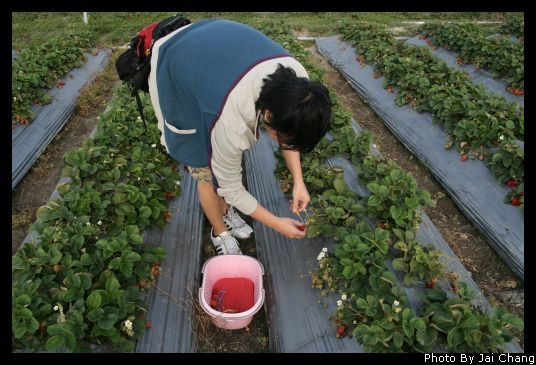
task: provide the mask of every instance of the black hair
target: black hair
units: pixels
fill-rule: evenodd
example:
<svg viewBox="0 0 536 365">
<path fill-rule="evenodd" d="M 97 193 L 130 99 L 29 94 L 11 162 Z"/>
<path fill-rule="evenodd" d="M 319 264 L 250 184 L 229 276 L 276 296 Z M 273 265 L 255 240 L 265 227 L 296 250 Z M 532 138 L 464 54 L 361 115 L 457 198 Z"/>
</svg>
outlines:
<svg viewBox="0 0 536 365">
<path fill-rule="evenodd" d="M 307 152 L 311 151 L 330 128 L 332 115 L 331 110 L 331 101 L 328 89 L 320 83 L 303 77 L 298 77 L 293 69 L 284 67 L 280 63 L 277 70 L 265 78 L 256 106 L 257 110 L 269 109 L 273 117 L 266 123 L 275 130 L 282 148 Z"/>
</svg>

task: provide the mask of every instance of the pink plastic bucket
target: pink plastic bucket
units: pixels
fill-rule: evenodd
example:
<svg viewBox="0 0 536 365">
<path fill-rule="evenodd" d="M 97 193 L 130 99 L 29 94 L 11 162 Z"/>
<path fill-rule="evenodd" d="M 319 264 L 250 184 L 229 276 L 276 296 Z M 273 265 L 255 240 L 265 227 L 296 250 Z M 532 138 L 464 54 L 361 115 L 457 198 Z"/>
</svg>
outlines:
<svg viewBox="0 0 536 365">
<path fill-rule="evenodd" d="M 204 265 L 202 269 L 203 278 L 202 285 L 199 290 L 199 302 L 203 310 L 211 317 L 212 321 L 217 327 L 227 329 L 239 329 L 248 326 L 251 322 L 254 316 L 261 308 L 264 302 L 265 293 L 263 287 L 263 278 L 264 270 L 262 264 L 254 258 L 244 255 L 223 255 L 210 258 Z M 246 311 L 237 313 L 224 313 L 213 309 L 210 305 L 211 297 L 213 289 L 215 283 L 222 278 L 246 278 L 250 280 L 254 283 L 254 305 Z"/>
</svg>

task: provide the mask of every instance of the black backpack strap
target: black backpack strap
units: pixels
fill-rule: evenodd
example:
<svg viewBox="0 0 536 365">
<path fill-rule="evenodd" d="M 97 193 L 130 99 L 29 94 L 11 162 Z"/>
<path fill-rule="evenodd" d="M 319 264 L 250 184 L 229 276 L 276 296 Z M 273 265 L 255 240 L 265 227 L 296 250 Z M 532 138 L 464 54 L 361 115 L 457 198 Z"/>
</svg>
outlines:
<svg viewBox="0 0 536 365">
<path fill-rule="evenodd" d="M 132 92 L 135 94 L 137 104 L 137 108 L 140 114 L 145 127 L 147 130 L 147 126 L 145 117 L 143 111 L 143 106 L 141 100 L 139 96 L 139 91 L 137 90 Z"/>
</svg>

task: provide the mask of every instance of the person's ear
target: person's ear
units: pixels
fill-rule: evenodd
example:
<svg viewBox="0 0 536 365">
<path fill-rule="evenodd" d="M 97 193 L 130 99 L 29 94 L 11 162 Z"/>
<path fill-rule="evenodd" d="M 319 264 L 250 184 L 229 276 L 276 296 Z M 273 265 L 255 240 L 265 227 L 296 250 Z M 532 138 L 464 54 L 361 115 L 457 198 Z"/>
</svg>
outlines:
<svg viewBox="0 0 536 365">
<path fill-rule="evenodd" d="M 264 120 L 268 122 L 271 122 L 272 117 L 272 113 L 269 110 L 265 109 L 263 116 Z"/>
</svg>

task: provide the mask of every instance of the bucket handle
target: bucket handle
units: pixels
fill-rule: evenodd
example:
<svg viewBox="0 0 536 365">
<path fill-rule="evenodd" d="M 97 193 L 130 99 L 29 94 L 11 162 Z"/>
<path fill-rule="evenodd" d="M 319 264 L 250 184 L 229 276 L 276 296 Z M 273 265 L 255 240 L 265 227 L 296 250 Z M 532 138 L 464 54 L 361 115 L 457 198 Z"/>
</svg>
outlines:
<svg viewBox="0 0 536 365">
<path fill-rule="evenodd" d="M 219 256 L 215 256 L 206 261 L 203 265 L 201 271 L 202 274 L 205 274 L 205 270 L 207 265 L 209 262 Z M 261 275 L 264 275 L 265 273 L 264 267 L 262 263 L 258 260 L 252 257 L 248 256 L 249 257 L 255 260 L 260 265 L 261 269 Z"/>
<path fill-rule="evenodd" d="M 257 304 L 257 308 L 255 308 L 253 312 L 248 314 L 241 317 L 233 318 L 227 318 L 225 319 L 229 321 L 240 320 L 244 318 L 252 316 L 259 312 L 259 310 L 263 307 L 266 297 L 265 290 L 266 289 L 262 288 L 259 294 L 261 298 L 256 302 L 261 304 Z M 198 292 L 198 297 L 201 307 L 203 307 L 204 296 L 203 292 L 203 288 L 201 287 Z M 206 310 L 204 311 L 208 314 Z"/>
</svg>

